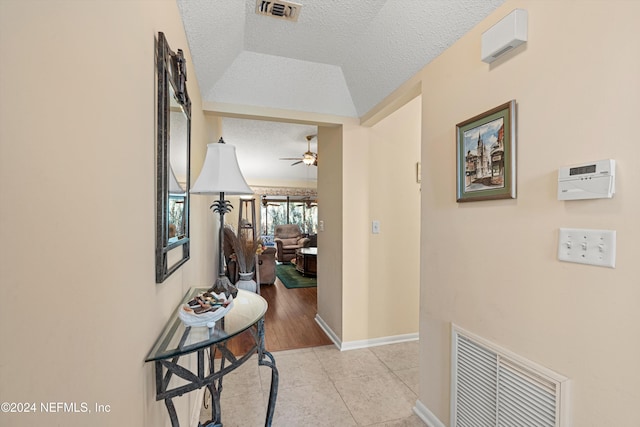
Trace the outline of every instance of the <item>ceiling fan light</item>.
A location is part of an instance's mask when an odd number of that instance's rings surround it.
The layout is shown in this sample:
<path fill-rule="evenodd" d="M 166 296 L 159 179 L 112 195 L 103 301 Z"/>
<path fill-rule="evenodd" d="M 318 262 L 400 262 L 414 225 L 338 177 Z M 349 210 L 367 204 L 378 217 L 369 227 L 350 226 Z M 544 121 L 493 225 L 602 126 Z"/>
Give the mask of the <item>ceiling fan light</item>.
<path fill-rule="evenodd" d="M 306 153 L 304 157 L 302 160 L 305 165 L 309 166 L 314 164 L 315 162 L 315 157 L 310 155 L 306 155 Z"/>

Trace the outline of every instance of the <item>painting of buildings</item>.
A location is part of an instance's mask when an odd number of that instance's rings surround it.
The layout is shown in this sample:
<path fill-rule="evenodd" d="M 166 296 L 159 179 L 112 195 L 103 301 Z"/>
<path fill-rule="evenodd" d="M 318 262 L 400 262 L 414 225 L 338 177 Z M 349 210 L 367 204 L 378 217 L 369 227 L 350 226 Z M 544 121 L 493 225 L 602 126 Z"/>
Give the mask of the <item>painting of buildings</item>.
<path fill-rule="evenodd" d="M 492 121 L 464 132 L 465 162 L 465 192 L 470 192 L 504 187 L 504 118 L 501 117 Z"/>

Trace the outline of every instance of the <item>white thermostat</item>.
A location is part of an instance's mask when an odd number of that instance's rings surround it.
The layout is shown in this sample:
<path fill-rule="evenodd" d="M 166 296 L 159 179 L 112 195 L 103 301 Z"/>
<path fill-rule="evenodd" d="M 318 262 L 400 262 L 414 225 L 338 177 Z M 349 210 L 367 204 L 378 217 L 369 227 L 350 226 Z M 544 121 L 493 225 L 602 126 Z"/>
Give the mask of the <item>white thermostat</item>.
<path fill-rule="evenodd" d="M 615 192 L 615 160 L 607 159 L 578 165 L 563 167 L 558 170 L 558 200 L 574 200 L 604 198 L 612 198 Z"/>

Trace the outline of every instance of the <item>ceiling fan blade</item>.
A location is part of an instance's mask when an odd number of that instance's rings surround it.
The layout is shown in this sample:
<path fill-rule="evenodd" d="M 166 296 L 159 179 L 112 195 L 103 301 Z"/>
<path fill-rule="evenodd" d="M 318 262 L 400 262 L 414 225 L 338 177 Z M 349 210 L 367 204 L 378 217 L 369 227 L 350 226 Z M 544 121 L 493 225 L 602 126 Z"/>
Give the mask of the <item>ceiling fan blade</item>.
<path fill-rule="evenodd" d="M 317 166 L 317 153 L 311 152 L 310 149 L 310 140 L 318 136 L 316 135 L 308 135 L 306 137 L 308 146 L 307 148 L 307 152 L 304 153 L 302 157 L 290 158 L 280 158 L 280 160 L 296 160 L 296 162 L 292 163 L 291 166 L 298 165 L 296 164 L 304 163 L 309 166 L 312 165 Z M 314 163 L 308 163 L 312 158 Z"/>

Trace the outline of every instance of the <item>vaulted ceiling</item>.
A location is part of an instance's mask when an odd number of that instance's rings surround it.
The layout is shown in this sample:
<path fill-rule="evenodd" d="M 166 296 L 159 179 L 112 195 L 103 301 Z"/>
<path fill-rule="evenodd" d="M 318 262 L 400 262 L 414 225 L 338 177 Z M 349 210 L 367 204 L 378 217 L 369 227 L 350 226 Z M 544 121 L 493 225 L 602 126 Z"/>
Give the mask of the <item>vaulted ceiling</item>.
<path fill-rule="evenodd" d="M 488 15 L 506 0 L 297 0 L 301 5 L 296 22 L 256 13 L 262 3 L 273 3 L 251 0 L 177 0 L 182 17 L 203 101 L 207 102 L 265 107 L 352 117 L 361 117 Z M 305 129 L 292 132 L 300 147 L 298 155 L 306 151 Z M 275 126 L 270 137 L 282 135 L 282 126 Z M 291 156 L 290 152 L 274 152 L 274 159 Z M 262 133 L 261 142 L 268 138 L 267 134 Z M 242 125 L 237 122 L 229 122 L 233 126 Z"/>

